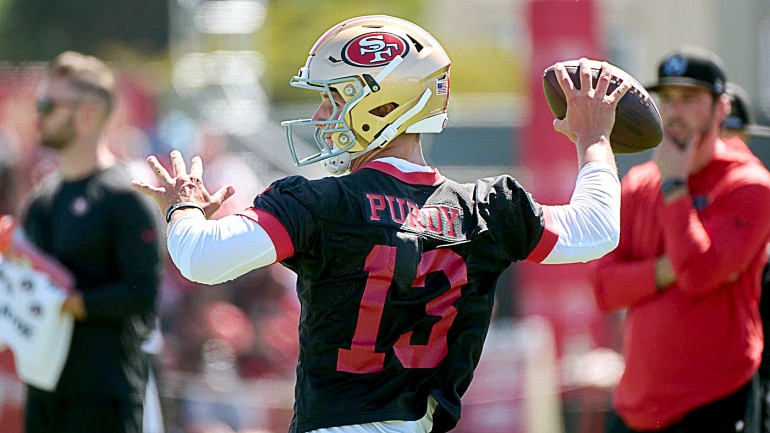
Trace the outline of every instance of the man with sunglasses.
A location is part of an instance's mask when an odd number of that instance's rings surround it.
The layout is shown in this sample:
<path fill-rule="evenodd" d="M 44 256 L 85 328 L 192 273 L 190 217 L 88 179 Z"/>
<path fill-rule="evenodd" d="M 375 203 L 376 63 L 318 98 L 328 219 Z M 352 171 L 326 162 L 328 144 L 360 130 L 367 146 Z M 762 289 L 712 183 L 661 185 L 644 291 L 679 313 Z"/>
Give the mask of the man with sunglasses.
<path fill-rule="evenodd" d="M 71 51 L 60 54 L 49 65 L 38 90 L 38 126 L 41 144 L 57 153 L 59 170 L 41 182 L 30 196 L 22 216 L 23 225 L 32 241 L 67 267 L 76 277 L 76 290 L 63 302 L 62 311 L 73 315 L 76 320 L 68 357 L 56 388 L 52 392 L 28 386 L 25 419 L 26 433 L 71 432 L 95 432 L 141 433 L 142 429 L 143 401 L 148 373 L 148 360 L 141 347 L 152 325 L 158 291 L 161 262 L 157 226 L 151 203 L 128 186 L 130 179 L 127 169 L 110 154 L 104 139 L 104 132 L 115 102 L 115 77 L 106 64 L 95 57 Z"/>

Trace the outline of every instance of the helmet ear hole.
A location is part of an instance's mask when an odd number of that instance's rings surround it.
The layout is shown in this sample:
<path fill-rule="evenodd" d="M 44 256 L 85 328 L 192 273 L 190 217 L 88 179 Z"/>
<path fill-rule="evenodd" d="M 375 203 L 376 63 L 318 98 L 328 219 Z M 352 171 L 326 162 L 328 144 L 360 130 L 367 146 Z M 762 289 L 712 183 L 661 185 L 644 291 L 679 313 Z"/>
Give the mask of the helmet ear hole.
<path fill-rule="evenodd" d="M 369 113 L 375 116 L 382 118 L 386 116 L 391 112 L 400 106 L 394 102 L 390 102 L 385 104 L 381 105 L 370 110 Z"/>

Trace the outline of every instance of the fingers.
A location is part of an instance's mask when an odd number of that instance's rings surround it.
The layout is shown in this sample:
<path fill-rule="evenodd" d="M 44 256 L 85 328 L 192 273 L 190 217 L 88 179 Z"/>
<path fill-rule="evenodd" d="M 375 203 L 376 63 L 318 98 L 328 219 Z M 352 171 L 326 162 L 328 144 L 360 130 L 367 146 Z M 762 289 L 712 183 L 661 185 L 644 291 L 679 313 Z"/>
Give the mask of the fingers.
<path fill-rule="evenodd" d="M 619 102 L 627 92 L 632 88 L 631 79 L 620 80 L 616 88 L 608 94 L 609 87 L 612 81 L 613 71 L 614 67 L 610 64 L 602 61 L 600 75 L 597 83 L 596 90 L 596 95 L 606 95 L 604 99 L 616 107 Z"/>
<path fill-rule="evenodd" d="M 554 130 L 563 134 L 567 136 L 572 142 L 576 142 L 577 136 L 570 129 L 565 119 L 553 119 L 553 126 Z"/>
<path fill-rule="evenodd" d="M 601 62 L 601 68 L 594 92 L 597 98 L 601 96 L 603 100 L 608 102 L 615 107 L 626 93 L 632 88 L 631 79 L 620 80 L 617 86 L 613 91 L 608 93 L 608 90 L 612 82 L 614 67 L 610 64 L 606 62 Z M 584 58 L 580 58 L 581 70 L 581 86 L 593 86 L 590 84 L 591 74 L 585 71 L 590 69 L 589 59 Z"/>
<path fill-rule="evenodd" d="M 580 85 L 578 88 L 571 78 L 565 66 L 560 62 L 556 64 L 554 69 L 558 81 L 567 99 L 582 93 L 592 97 L 595 95 L 607 95 L 607 91 L 611 83 L 613 68 L 608 62 L 602 62 L 602 67 L 595 88 L 593 82 L 593 71 L 591 61 L 584 57 L 579 59 L 579 77 Z"/>
<path fill-rule="evenodd" d="M 172 168 L 174 177 L 178 177 L 183 176 L 187 174 L 186 165 L 183 158 L 181 154 L 178 150 L 173 150 L 170 154 Z"/>
<path fill-rule="evenodd" d="M 220 205 L 235 194 L 235 188 L 231 184 L 227 186 L 223 187 L 214 193 L 211 197 L 212 202 L 216 203 Z"/>
<path fill-rule="evenodd" d="M 581 86 L 581 90 L 584 90 L 590 97 L 591 93 L 592 95 L 593 85 L 592 81 L 593 77 L 592 69 L 587 58 L 583 57 L 579 60 L 580 69 L 579 67 L 579 74 Z"/>
<path fill-rule="evenodd" d="M 187 175 L 186 166 L 182 154 L 177 150 L 173 150 L 170 154 L 172 169 L 171 175 L 153 154 L 147 158 L 148 164 L 155 174 L 156 178 L 163 184 L 173 184 L 177 178 L 183 178 L 188 177 L 192 180 L 200 182 L 203 174 L 202 161 L 198 155 L 194 156 L 191 161 L 189 176 Z"/>
<path fill-rule="evenodd" d="M 575 88 L 573 83 L 565 66 L 561 63 L 557 63 L 555 66 L 555 73 L 558 81 L 562 90 L 566 96 L 572 93 Z"/>
<path fill-rule="evenodd" d="M 702 133 L 695 132 L 687 144 L 685 149 L 687 156 L 688 154 L 688 159 L 692 159 L 693 154 L 694 155 L 702 136 Z"/>
<path fill-rule="evenodd" d="M 701 132 L 695 132 L 690 138 L 687 144 L 688 148 L 694 148 L 699 141 L 700 141 L 702 134 Z"/>
<path fill-rule="evenodd" d="M 168 185 L 174 183 L 173 178 L 169 174 L 167 170 L 163 167 L 155 156 L 153 154 L 147 158 L 147 162 L 149 166 L 152 170 L 159 182 Z"/>
<path fill-rule="evenodd" d="M 209 209 L 217 209 L 221 203 L 230 198 L 235 192 L 234 187 L 228 186 L 221 189 L 214 195 L 210 195 L 201 179 L 203 175 L 203 165 L 200 156 L 195 156 L 191 159 L 189 176 L 186 171 L 186 165 L 182 155 L 177 149 L 170 152 L 172 170 L 171 174 L 161 165 L 156 156 L 152 155 L 147 158 L 148 165 L 150 166 L 159 182 L 159 186 L 155 186 L 136 180 L 131 182 L 132 188 L 155 199 L 161 209 L 165 209 L 172 203 L 183 201 L 189 201 L 202 204 L 210 215 Z"/>
<path fill-rule="evenodd" d="M 616 89 L 613 90 L 607 97 L 616 107 L 619 102 L 631 88 L 632 84 L 630 79 L 626 79 L 619 83 Z"/>
<path fill-rule="evenodd" d="M 607 95 L 607 91 L 611 82 L 612 74 L 612 66 L 605 62 L 602 62 L 600 72 L 595 91 L 595 95 Z"/>
<path fill-rule="evenodd" d="M 193 178 L 198 179 L 202 178 L 202 161 L 200 157 L 196 155 L 192 158 L 191 162 L 190 171 L 190 177 Z"/>
<path fill-rule="evenodd" d="M 601 69 L 595 87 L 593 83 L 593 73 L 590 60 L 584 57 L 579 60 L 579 72 L 580 88 L 576 87 L 571 79 L 567 70 L 562 63 L 556 63 L 555 68 L 556 76 L 563 91 L 568 101 L 571 96 L 582 92 L 592 98 L 596 95 L 604 96 L 606 101 L 616 105 L 628 91 L 632 86 L 630 80 L 621 80 L 613 91 L 608 93 L 608 90 L 612 82 L 614 67 L 610 64 L 606 62 L 601 63 Z"/>
<path fill-rule="evenodd" d="M 132 188 L 144 194 L 154 197 L 157 195 L 165 193 L 166 189 L 163 187 L 157 187 L 135 180 L 131 182 Z"/>

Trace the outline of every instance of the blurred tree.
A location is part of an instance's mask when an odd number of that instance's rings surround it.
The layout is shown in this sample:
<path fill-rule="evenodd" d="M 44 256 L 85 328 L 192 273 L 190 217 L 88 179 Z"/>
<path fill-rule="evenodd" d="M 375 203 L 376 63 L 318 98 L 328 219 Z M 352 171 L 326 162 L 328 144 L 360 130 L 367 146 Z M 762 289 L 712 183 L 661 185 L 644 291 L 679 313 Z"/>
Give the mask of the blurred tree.
<path fill-rule="evenodd" d="M 206 0 L 0 0 L 0 60 L 17 62 L 24 61 L 48 60 L 64 50 L 72 49 L 98 55 L 108 60 L 131 64 L 138 69 L 147 68 L 147 60 L 152 60 L 164 70 L 153 69 L 154 78 L 161 85 L 168 85 L 169 36 L 170 6 L 175 2 L 198 6 Z M 309 48 L 325 30 L 345 19 L 359 15 L 382 14 L 398 16 L 418 23 L 442 41 L 442 33 L 431 25 L 433 5 L 424 0 L 408 0 L 389 2 L 373 0 L 251 0 L 267 3 L 267 16 L 262 27 L 254 36 L 252 47 L 263 56 L 266 68 L 261 80 L 271 102 L 278 104 L 316 101 L 311 93 L 290 91 L 289 80 L 305 62 Z M 521 80 L 522 60 L 497 46 L 468 41 L 444 45 L 453 62 L 452 75 L 453 87 L 466 93 L 520 93 L 524 90 Z M 230 36 L 208 35 L 204 40 L 214 49 L 232 49 L 216 45 Z"/>
<path fill-rule="evenodd" d="M 1 0 L 0 5 L 0 36 L 4 42 L 0 46 L 0 58 L 13 61 L 48 60 L 63 51 L 71 49 L 99 55 L 110 46 L 123 46 L 152 55 L 167 48 L 168 40 L 168 0 Z"/>
<path fill-rule="evenodd" d="M 294 92 L 288 85 L 290 79 L 305 62 L 310 48 L 325 30 L 345 19 L 360 15 L 383 14 L 397 16 L 417 23 L 436 36 L 439 41 L 443 40 L 441 33 L 431 26 L 431 7 L 436 7 L 424 0 L 407 0 L 396 2 L 384 2 L 380 0 L 315 0 L 309 8 L 307 0 L 271 0 L 269 4 L 267 17 L 264 26 L 256 36 L 255 48 L 264 56 L 267 69 L 262 80 L 271 101 L 277 104 L 290 104 L 302 101 L 315 103 L 317 96 L 309 92 Z M 442 44 L 452 60 L 452 87 L 467 93 L 523 93 L 527 90 L 521 74 L 527 63 L 502 47 L 486 43 Z"/>
<path fill-rule="evenodd" d="M 311 3 L 306 0 L 271 0 L 269 4 L 266 22 L 260 34 L 257 46 L 264 56 L 268 69 L 264 78 L 264 84 L 272 101 L 279 103 L 293 102 L 317 96 L 307 92 L 292 92 L 288 84 L 290 79 L 306 61 L 309 50 L 315 42 L 327 29 L 344 20 L 356 16 L 382 14 L 395 16 L 419 23 L 423 23 L 424 11 L 427 4 L 424 0 L 410 0 L 387 2 L 380 0 L 317 0 Z"/>

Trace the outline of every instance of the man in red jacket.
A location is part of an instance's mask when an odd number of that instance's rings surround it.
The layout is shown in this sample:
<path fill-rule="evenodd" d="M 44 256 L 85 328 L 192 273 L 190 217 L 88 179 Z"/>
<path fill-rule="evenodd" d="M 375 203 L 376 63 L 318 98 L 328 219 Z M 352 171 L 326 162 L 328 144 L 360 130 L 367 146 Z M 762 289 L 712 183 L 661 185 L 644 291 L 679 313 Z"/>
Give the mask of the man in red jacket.
<path fill-rule="evenodd" d="M 598 305 L 604 310 L 627 309 L 623 341 L 626 367 L 614 394 L 614 411 L 607 424 L 607 432 L 743 432 L 747 427 L 746 411 L 757 398 L 752 380 L 760 364 L 764 338 L 758 309 L 760 275 L 768 257 L 765 249 L 770 233 L 770 174 L 739 138 L 720 138 L 720 128 L 731 107 L 725 92 L 726 77 L 721 62 L 714 54 L 688 46 L 666 57 L 659 66 L 657 83 L 648 88 L 658 94 L 665 135 L 652 160 L 631 168 L 622 183 L 620 244 L 617 249 L 595 263 L 594 288 Z"/>

